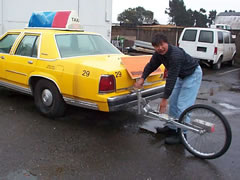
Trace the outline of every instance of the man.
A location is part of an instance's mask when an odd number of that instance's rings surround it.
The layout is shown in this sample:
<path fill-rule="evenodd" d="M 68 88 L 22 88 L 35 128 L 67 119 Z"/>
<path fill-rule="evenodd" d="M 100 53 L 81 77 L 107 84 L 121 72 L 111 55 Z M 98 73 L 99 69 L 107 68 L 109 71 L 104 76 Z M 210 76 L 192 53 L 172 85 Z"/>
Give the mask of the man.
<path fill-rule="evenodd" d="M 169 44 L 166 36 L 162 34 L 158 34 L 153 37 L 152 44 L 155 50 L 155 51 L 149 63 L 145 66 L 144 71 L 140 79 L 134 84 L 135 88 L 141 88 L 143 84 L 145 79 L 163 63 L 168 72 L 164 93 L 162 99 L 160 103 L 160 113 L 165 113 L 167 108 L 169 98 L 169 115 L 175 118 L 179 118 L 182 112 L 187 108 L 194 104 L 201 84 L 202 76 L 202 71 L 197 60 L 193 58 L 182 49 L 178 47 Z M 166 138 L 165 141 L 166 144 L 173 144 L 180 143 L 180 138 L 177 134 L 177 128 L 167 125 L 163 128 L 157 128 L 157 132 L 164 133 L 171 132 L 172 136 Z"/>

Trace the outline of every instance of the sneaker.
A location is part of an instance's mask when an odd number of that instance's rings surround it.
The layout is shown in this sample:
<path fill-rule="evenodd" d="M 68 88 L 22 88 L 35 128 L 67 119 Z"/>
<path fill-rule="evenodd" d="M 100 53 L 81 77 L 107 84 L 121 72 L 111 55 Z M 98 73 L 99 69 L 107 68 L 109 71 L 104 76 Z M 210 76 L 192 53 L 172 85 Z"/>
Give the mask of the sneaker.
<path fill-rule="evenodd" d="M 165 139 L 165 144 L 173 145 L 174 144 L 181 144 L 181 140 L 179 135 L 172 135 L 174 136 L 170 136 Z"/>
<path fill-rule="evenodd" d="M 157 133 L 161 133 L 170 134 L 177 134 L 176 130 L 172 129 L 167 126 L 162 127 L 164 128 L 157 127 L 156 129 Z"/>

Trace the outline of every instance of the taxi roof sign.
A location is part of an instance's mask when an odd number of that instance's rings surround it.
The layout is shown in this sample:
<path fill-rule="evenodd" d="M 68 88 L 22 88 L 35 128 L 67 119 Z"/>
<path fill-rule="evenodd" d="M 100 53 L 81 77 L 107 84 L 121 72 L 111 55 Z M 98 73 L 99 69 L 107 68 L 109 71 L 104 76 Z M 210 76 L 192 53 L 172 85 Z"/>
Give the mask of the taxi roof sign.
<path fill-rule="evenodd" d="M 30 28 L 34 27 L 35 28 L 49 28 L 76 29 L 80 30 L 80 22 L 77 14 L 76 11 L 49 11 L 45 12 L 33 12 L 31 17 L 29 21 L 28 27 Z"/>

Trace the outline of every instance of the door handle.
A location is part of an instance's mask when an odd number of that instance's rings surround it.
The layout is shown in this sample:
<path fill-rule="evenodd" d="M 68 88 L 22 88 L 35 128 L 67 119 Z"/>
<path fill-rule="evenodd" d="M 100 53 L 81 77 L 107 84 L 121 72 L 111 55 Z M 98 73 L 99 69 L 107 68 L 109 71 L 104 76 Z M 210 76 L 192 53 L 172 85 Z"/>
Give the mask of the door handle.
<path fill-rule="evenodd" d="M 0 57 L 1 59 L 5 59 L 5 57 L 3 56 Z"/>
<path fill-rule="evenodd" d="M 33 64 L 33 61 L 28 61 L 29 64 Z"/>

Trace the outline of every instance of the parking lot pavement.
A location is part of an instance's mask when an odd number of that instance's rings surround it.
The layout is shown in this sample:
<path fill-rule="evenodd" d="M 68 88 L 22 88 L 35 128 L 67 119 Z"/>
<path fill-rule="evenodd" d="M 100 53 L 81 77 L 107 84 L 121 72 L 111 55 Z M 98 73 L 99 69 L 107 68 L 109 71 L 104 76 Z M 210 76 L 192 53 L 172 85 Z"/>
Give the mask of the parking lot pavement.
<path fill-rule="evenodd" d="M 240 166 L 240 143 L 238 138 L 240 135 L 239 111 L 240 105 L 239 97 L 240 71 L 238 66 L 232 67 L 225 66 L 219 71 L 215 71 L 208 68 L 204 68 L 204 75 L 202 84 L 197 101 L 197 103 L 201 103 L 208 104 L 217 108 L 226 116 L 232 128 L 233 137 L 231 146 L 227 153 L 218 159 L 212 160 L 201 160 L 194 157 L 185 150 L 182 145 L 168 146 L 164 144 L 164 135 L 153 133 L 140 128 L 149 120 L 136 115 L 136 107 L 125 110 L 119 112 L 109 113 L 98 112 L 69 106 L 65 117 L 56 119 L 49 119 L 42 116 L 38 113 L 34 105 L 33 98 L 1 88 L 0 90 L 0 180 L 32 180 L 41 179 L 45 180 L 64 179 L 70 180 L 81 179 L 143 179 L 147 180 L 164 179 L 238 179 Z M 151 102 L 156 108 L 160 99 Z M 157 125 L 153 123 L 149 125 L 152 128 Z"/>

